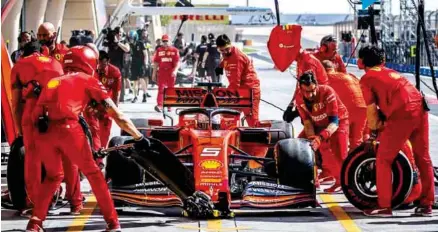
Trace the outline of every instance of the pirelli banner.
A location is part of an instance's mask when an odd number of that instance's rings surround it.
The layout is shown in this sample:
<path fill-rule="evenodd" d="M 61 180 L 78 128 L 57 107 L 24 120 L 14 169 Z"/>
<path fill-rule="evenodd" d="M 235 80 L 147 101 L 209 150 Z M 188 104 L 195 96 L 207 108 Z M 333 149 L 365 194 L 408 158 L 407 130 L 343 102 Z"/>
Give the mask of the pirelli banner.
<path fill-rule="evenodd" d="M 229 24 L 229 16 L 227 15 L 188 15 L 188 21 L 187 19 L 186 23 L 193 23 L 200 24 L 198 23 L 211 24 Z M 183 19 L 183 15 L 173 15 L 172 18 L 175 21 L 180 21 Z"/>

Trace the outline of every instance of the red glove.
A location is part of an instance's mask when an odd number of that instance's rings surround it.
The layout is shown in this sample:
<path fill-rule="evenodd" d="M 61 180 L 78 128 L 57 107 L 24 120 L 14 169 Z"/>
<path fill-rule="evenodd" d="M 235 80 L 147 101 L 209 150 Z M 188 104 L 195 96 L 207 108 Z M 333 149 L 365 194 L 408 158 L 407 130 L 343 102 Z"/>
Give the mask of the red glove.
<path fill-rule="evenodd" d="M 321 144 L 322 139 L 321 136 L 317 135 L 313 135 L 315 136 L 309 136 L 308 139 L 311 140 L 310 145 L 311 146 L 313 151 L 317 151 L 319 148 Z"/>

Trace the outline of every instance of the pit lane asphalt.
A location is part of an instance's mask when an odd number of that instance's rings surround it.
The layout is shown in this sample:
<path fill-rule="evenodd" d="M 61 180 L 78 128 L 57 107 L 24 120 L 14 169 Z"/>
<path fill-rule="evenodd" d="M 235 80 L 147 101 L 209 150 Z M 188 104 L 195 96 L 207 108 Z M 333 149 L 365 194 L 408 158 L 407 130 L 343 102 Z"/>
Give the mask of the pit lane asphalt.
<path fill-rule="evenodd" d="M 272 213 L 260 215 L 247 215 L 243 216 L 237 215 L 235 219 L 202 221 L 192 220 L 176 216 L 160 216 L 155 212 L 136 214 L 124 212 L 119 214 L 123 231 L 158 231 L 162 232 L 179 231 L 438 231 L 438 211 L 434 212 L 434 217 L 428 218 L 408 217 L 414 210 L 397 211 L 395 217 L 389 219 L 369 218 L 364 216 L 348 202 L 342 194 L 327 195 L 318 193 L 318 200 L 323 208 L 306 209 L 284 213 Z M 44 224 L 48 231 L 101 231 L 106 227 L 90 189 L 89 185 L 85 179 L 82 183 L 82 190 L 87 196 L 86 210 L 81 216 L 75 217 L 65 214 L 69 211 L 67 207 L 54 211 Z M 253 58 L 261 81 L 262 91 L 262 98 L 283 108 L 287 106 L 295 87 L 295 79 L 288 73 L 282 73 L 272 69 L 272 64 L 261 59 Z M 157 93 L 156 88 L 150 92 L 152 96 L 147 103 L 139 103 L 133 104 L 129 103 L 121 104 L 121 109 L 132 118 L 162 118 L 162 115 L 153 110 Z M 1 214 L 1 231 L 19 231 L 25 229 L 28 218 L 17 216 L 13 211 L 2 209 Z M 430 131 L 431 153 L 434 164 L 438 166 L 438 120 L 430 117 Z M 270 119 L 281 120 L 282 112 L 266 104 L 261 102 L 260 113 L 261 119 Z M 294 120 L 294 126 L 297 133 L 303 128 L 298 120 Z M 114 125 L 112 135 L 120 134 L 120 129 Z M 360 72 L 356 68 L 352 67 L 348 69 L 359 76 Z M 5 189 L 6 181 L 2 177 L 2 189 Z M 326 189 L 329 186 L 321 186 Z"/>

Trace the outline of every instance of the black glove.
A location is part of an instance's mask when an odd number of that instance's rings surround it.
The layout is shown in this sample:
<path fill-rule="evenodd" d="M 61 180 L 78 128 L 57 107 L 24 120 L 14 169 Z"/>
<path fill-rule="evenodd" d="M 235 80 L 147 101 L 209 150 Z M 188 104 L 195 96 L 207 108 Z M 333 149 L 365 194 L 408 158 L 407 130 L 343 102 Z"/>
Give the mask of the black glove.
<path fill-rule="evenodd" d="M 215 72 L 216 76 L 223 75 L 223 68 L 217 67 L 216 69 L 215 67 Z"/>
<path fill-rule="evenodd" d="M 377 130 L 372 130 L 370 134 L 370 138 L 366 141 L 364 143 L 364 151 L 367 153 L 375 153 L 376 149 L 376 148 Z"/>
<path fill-rule="evenodd" d="M 284 112 L 283 116 L 283 120 L 289 123 L 293 121 L 295 118 L 299 117 L 299 114 L 297 110 L 293 110 L 293 106 L 288 106 L 286 110 Z"/>
<path fill-rule="evenodd" d="M 137 151 L 141 151 L 149 149 L 151 145 L 150 140 L 146 138 L 143 135 L 140 139 L 136 140 L 134 140 L 134 147 Z"/>

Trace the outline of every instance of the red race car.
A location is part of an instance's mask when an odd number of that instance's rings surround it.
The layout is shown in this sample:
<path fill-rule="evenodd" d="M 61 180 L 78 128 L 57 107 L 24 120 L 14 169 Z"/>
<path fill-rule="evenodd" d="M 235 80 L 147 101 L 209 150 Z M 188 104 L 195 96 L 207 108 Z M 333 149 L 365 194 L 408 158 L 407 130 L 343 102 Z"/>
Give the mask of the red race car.
<path fill-rule="evenodd" d="M 162 126 L 162 120 L 138 119 L 134 120 L 143 133 L 151 139 L 151 147 L 139 153 L 130 148 L 130 136 L 121 136 L 111 138 L 107 159 L 106 174 L 112 196 L 117 206 L 127 206 L 160 208 L 171 207 L 182 208 L 188 216 L 203 217 L 233 216 L 232 209 L 247 209 L 300 208 L 317 206 L 315 183 L 314 155 L 307 140 L 293 138 L 293 125 L 280 121 L 261 121 L 256 129 L 241 126 L 241 109 L 252 105 L 252 91 L 247 89 L 232 90 L 216 86 L 212 84 L 201 84 L 204 88 L 174 88 L 165 90 L 164 107 L 192 107 L 177 110 L 179 120 L 177 126 Z"/>

